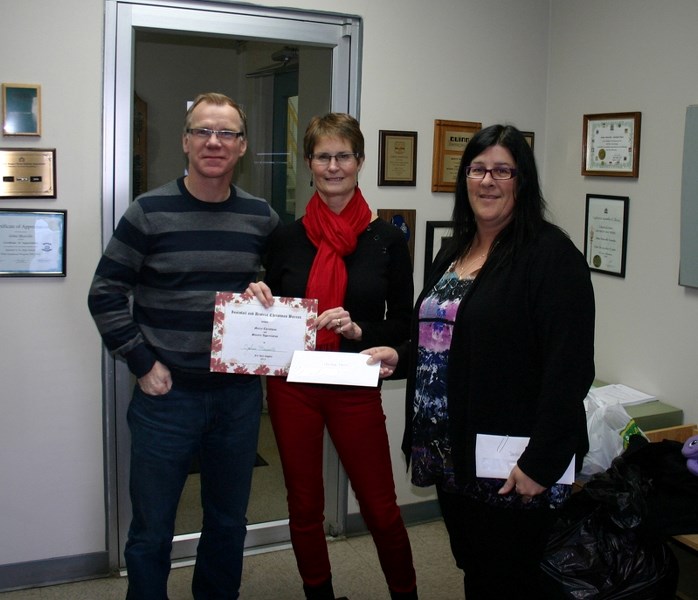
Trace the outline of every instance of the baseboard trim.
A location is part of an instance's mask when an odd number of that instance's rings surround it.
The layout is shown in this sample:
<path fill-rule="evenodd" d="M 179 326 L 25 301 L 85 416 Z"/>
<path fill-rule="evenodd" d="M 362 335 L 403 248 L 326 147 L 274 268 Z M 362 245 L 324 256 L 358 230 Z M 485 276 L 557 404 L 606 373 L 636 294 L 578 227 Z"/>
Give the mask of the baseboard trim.
<path fill-rule="evenodd" d="M 102 552 L 3 565 L 0 566 L 0 592 L 3 592 L 31 587 L 40 587 L 64 583 L 109 576 L 110 572 L 108 552 Z"/>
<path fill-rule="evenodd" d="M 111 576 L 108 552 L 86 554 L 4 565 L 0 565 L 0 593 L 19 589 L 40 587 L 103 577 Z M 400 507 L 403 520 L 407 526 L 442 519 L 437 499 L 422 502 L 412 503 Z M 347 515 L 345 536 L 367 535 L 368 530 L 359 512 Z"/>
<path fill-rule="evenodd" d="M 437 499 L 420 502 L 407 504 L 400 507 L 403 520 L 406 526 L 438 520 L 442 518 Z M 345 536 L 363 535 L 368 533 L 368 529 L 360 513 L 347 514 Z"/>

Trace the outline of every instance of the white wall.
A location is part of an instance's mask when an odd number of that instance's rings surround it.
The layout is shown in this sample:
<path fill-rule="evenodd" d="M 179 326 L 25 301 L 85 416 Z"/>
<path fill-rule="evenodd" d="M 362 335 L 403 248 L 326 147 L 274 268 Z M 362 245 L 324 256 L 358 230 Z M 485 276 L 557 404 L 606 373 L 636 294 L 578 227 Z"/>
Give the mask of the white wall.
<path fill-rule="evenodd" d="M 359 182 L 374 208 L 414 208 L 417 212 L 415 281 L 421 282 L 425 220 L 448 220 L 452 196 L 430 192 L 433 120 L 506 121 L 536 133 L 536 154 L 544 172 L 544 189 L 556 219 L 581 247 L 586 192 L 630 196 L 628 267 L 625 280 L 594 274 L 598 307 L 597 356 L 599 377 L 652 391 L 685 410 L 687 420 L 698 421 L 694 387 L 698 293 L 677 287 L 680 179 L 684 109 L 696 100 L 695 63 L 698 41 L 692 30 L 698 19 L 698 6 L 691 0 L 660 4 L 630 0 L 436 0 L 358 0 L 340 6 L 323 0 L 266 0 L 258 4 L 350 12 L 364 17 L 363 71 L 360 116 L 367 143 L 367 160 Z M 105 548 L 102 448 L 100 341 L 86 307 L 86 293 L 101 250 L 101 111 L 103 6 L 95 0 L 65 0 L 59 3 L 28 0 L 3 3 L 0 21 L 0 81 L 42 84 L 44 134 L 39 140 L 2 138 L 2 147 L 56 147 L 58 199 L 1 201 L 0 206 L 68 209 L 68 275 L 66 279 L 1 279 L 0 407 L 0 565 L 94 552 Z M 643 111 L 640 178 L 636 181 L 580 177 L 582 114 L 634 110 Z M 417 187 L 411 188 L 376 187 L 379 129 L 418 130 Z M 398 448 L 402 429 L 402 385 L 390 382 L 384 393 L 400 503 L 411 503 L 425 497 L 410 488 Z"/>
<path fill-rule="evenodd" d="M 693 0 L 674 0 L 664 3 L 629 0 L 553 0 L 551 18 L 550 65 L 545 164 L 545 192 L 563 226 L 570 232 L 579 247 L 583 248 L 585 196 L 589 193 L 629 197 L 629 209 L 626 275 L 624 279 L 597 273 L 592 274 L 597 304 L 596 349 L 597 376 L 604 381 L 624 383 L 653 394 L 683 409 L 685 422 L 698 421 L 696 358 L 698 354 L 698 290 L 678 286 L 681 181 L 683 140 L 686 106 L 698 102 L 698 80 L 695 76 L 695 65 L 698 58 L 698 4 Z M 580 176 L 583 114 L 642 111 L 639 179 Z"/>
<path fill-rule="evenodd" d="M 0 564 L 93 552 L 105 549 L 104 482 L 102 463 L 102 417 L 100 373 L 100 341 L 86 307 L 87 291 L 100 249 L 102 64 L 103 9 L 99 1 L 81 0 L 48 3 L 38 0 L 3 2 L 0 14 L 0 81 L 7 83 L 39 83 L 42 89 L 42 138 L 1 138 L 3 148 L 56 148 L 57 200 L 0 200 L 1 208 L 34 208 L 67 209 L 67 277 L 63 279 L 0 278 L 0 498 Z"/>

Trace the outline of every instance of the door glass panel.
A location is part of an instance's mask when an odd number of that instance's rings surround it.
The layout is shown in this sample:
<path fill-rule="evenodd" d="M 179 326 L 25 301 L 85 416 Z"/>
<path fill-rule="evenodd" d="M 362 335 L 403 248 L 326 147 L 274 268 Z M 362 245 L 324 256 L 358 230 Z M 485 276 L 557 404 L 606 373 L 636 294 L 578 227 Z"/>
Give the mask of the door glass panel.
<path fill-rule="evenodd" d="M 268 199 L 284 222 L 296 219 L 298 152 L 298 139 L 302 140 L 305 124 L 299 124 L 298 107 L 304 100 L 303 90 L 299 90 L 299 70 L 304 48 L 273 43 L 202 37 L 147 30 L 136 33 L 134 114 L 133 177 L 134 194 L 157 187 L 184 172 L 180 139 L 186 103 L 201 91 L 221 90 L 242 105 L 248 115 L 248 151 L 236 168 L 235 183 L 250 193 Z M 268 414 L 263 410 L 258 451 L 248 512 L 248 522 L 254 524 L 287 519 L 286 494 L 280 462 Z M 202 524 L 199 465 L 194 459 L 179 505 L 175 527 L 176 536 L 199 532 Z M 217 64 L 217 79 L 199 83 L 196 88 L 191 84 L 177 92 L 171 88 L 164 88 L 160 82 L 201 64 Z M 322 82 L 329 98 L 331 74 L 328 68 Z M 192 57 L 190 67 L 184 61 L 187 56 Z M 323 49 L 328 56 L 332 49 Z"/>

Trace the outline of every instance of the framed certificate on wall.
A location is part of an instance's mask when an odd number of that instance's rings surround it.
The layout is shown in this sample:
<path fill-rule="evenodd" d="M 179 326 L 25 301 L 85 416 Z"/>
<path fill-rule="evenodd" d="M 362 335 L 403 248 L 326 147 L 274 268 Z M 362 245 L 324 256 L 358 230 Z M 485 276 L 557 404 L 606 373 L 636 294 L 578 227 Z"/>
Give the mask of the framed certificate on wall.
<path fill-rule="evenodd" d="M 639 174 L 639 164 L 641 117 L 641 112 L 631 112 L 627 113 L 616 113 L 584 115 L 582 167 L 582 175 L 591 176 L 626 177 L 637 178 Z"/>
<path fill-rule="evenodd" d="M 588 266 L 591 270 L 621 277 L 625 277 L 626 258 L 628 209 L 629 197 L 586 194 L 586 214 L 584 251 Z"/>

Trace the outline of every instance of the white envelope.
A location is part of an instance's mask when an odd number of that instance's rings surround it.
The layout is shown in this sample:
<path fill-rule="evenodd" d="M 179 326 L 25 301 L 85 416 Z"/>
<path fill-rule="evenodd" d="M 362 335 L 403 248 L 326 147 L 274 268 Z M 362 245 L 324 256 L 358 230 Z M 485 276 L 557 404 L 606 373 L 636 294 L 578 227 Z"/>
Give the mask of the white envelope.
<path fill-rule="evenodd" d="M 316 383 L 338 385 L 351 385 L 371 387 L 376 387 L 378 383 L 380 363 L 370 365 L 366 364 L 369 356 L 365 354 L 338 352 L 312 351 L 304 351 L 296 350 L 293 355 L 287 378 L 288 382 Z"/>
<path fill-rule="evenodd" d="M 484 434 L 477 434 L 476 443 L 476 477 L 507 479 L 512 469 L 529 443 L 530 437 L 503 436 Z M 557 483 L 570 484 L 574 483 L 574 473 L 575 459 L 573 455 L 569 466 Z"/>

